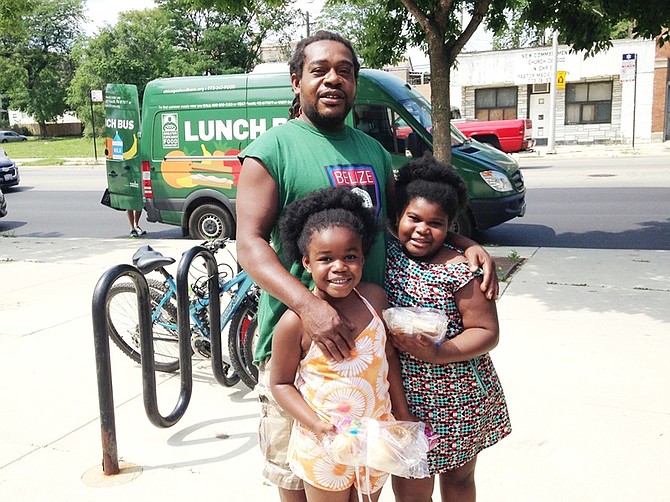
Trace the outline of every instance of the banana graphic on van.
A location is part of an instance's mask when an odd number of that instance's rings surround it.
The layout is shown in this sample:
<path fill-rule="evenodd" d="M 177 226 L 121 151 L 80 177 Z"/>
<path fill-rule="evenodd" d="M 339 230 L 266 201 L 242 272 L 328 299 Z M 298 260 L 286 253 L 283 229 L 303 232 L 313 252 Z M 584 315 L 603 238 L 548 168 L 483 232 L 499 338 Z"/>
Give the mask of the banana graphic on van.
<path fill-rule="evenodd" d="M 129 150 L 124 152 L 123 155 L 123 159 L 126 160 L 130 159 L 136 156 L 138 151 L 138 143 L 136 134 L 133 134 L 133 143 L 130 149 Z"/>

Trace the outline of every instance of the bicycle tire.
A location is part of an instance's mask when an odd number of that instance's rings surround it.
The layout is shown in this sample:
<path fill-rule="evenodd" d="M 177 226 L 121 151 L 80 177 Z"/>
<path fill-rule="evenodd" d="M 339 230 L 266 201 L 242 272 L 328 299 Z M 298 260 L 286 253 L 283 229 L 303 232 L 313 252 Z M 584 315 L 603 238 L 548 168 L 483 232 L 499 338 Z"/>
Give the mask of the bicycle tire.
<path fill-rule="evenodd" d="M 242 381 L 249 389 L 253 389 L 256 385 L 258 380 L 258 373 L 256 368 L 253 363 L 253 359 L 246 356 L 244 349 L 244 344 L 246 336 L 250 333 L 249 327 L 256 324 L 256 318 L 258 305 L 256 300 L 251 298 L 246 298 L 238 308 L 233 316 L 230 324 L 228 340 L 229 355 L 234 369 Z"/>
<path fill-rule="evenodd" d="M 141 363 L 137 303 L 137 296 L 134 284 L 130 283 L 122 283 L 112 286 L 107 297 L 106 310 L 108 336 L 123 353 L 137 363 Z M 154 322 L 152 327 L 153 331 L 155 362 L 156 371 L 167 372 L 176 372 L 179 368 L 179 356 L 178 335 L 176 330 L 167 328 L 159 323 Z M 177 313 L 176 308 L 171 302 L 167 302 L 161 307 L 160 316 L 167 323 L 176 325 Z M 152 285 L 150 289 L 150 299 L 152 308 L 156 308 L 162 299 L 165 293 Z"/>
<path fill-rule="evenodd" d="M 258 369 L 253 362 L 257 344 L 259 337 L 257 318 L 255 318 L 249 325 L 246 332 L 243 345 L 244 351 L 244 356 L 246 361 L 250 361 L 250 372 L 253 379 L 258 384 Z"/>

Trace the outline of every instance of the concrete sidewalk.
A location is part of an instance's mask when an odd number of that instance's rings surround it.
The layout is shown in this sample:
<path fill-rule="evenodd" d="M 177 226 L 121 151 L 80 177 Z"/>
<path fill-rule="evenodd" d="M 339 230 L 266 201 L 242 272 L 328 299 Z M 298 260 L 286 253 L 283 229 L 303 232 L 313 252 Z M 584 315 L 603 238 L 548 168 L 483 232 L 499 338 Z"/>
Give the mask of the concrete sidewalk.
<path fill-rule="evenodd" d="M 214 381 L 208 361 L 195 361 L 193 398 L 183 419 L 170 429 L 156 429 L 144 415 L 139 368 L 112 346 L 112 366 L 119 456 L 127 467 L 118 476 L 102 476 L 102 456 L 91 316 L 92 291 L 101 275 L 114 264 L 128 263 L 137 246 L 146 243 L 175 258 L 196 243 L 186 240 L 114 240 L 4 238 L 0 240 L 0 275 L 4 287 L 0 306 L 0 378 L 2 382 L 2 407 L 0 413 L 0 502 L 157 500 L 166 496 L 179 500 L 277 501 L 276 490 L 260 477 L 262 461 L 255 439 L 259 408 L 254 393 L 241 385 L 223 389 Z M 507 395 L 513 426 L 512 435 L 480 455 L 477 472 L 479 500 L 500 502 L 631 501 L 666 501 L 670 492 L 670 404 L 668 397 L 670 336 L 670 251 L 651 251 L 540 248 L 514 248 L 527 261 L 505 285 L 498 307 L 502 330 L 501 342 L 492 355 Z M 177 400 L 179 376 L 159 375 L 159 400 L 163 414 L 171 412 Z M 390 484 L 383 489 L 382 502 L 393 501 Z M 499 247 L 490 249 L 497 256 L 506 256 L 513 250 Z"/>

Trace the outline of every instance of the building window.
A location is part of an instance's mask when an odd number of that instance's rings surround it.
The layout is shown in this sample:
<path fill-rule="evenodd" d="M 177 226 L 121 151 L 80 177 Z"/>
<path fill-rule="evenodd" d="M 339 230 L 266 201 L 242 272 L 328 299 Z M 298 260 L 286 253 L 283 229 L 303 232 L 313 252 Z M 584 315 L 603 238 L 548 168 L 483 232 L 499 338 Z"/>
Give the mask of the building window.
<path fill-rule="evenodd" d="M 506 87 L 504 88 L 488 88 L 475 90 L 475 117 L 480 120 L 517 119 L 517 99 L 518 87 Z"/>
<path fill-rule="evenodd" d="M 604 82 L 597 82 L 573 84 L 568 83 L 566 86 L 566 105 L 565 124 L 568 125 L 576 124 L 611 123 L 612 99 L 612 81 L 606 81 Z"/>
<path fill-rule="evenodd" d="M 407 80 L 410 85 L 422 85 L 430 83 L 430 72 L 425 72 L 409 71 Z"/>

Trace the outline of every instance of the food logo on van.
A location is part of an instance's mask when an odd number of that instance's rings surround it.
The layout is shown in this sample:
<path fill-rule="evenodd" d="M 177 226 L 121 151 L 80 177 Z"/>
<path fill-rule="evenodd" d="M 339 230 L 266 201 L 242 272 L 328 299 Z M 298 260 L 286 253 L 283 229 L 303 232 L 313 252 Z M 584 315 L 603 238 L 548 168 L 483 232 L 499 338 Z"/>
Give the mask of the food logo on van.
<path fill-rule="evenodd" d="M 211 187 L 221 189 L 230 189 L 237 185 L 241 166 L 237 156 L 241 150 L 235 149 L 230 149 L 225 152 L 218 150 L 210 153 L 204 144 L 200 144 L 203 157 L 214 157 L 210 160 L 202 160 L 189 157 L 184 151 L 176 150 L 168 152 L 161 164 L 161 173 L 166 183 L 173 188 Z M 231 157 L 225 159 L 221 157 Z"/>
<path fill-rule="evenodd" d="M 167 149 L 174 148 L 179 148 L 179 140 L 178 117 L 178 113 L 163 113 L 161 117 L 162 127 L 161 134 L 162 132 L 162 140 L 163 148 Z"/>

